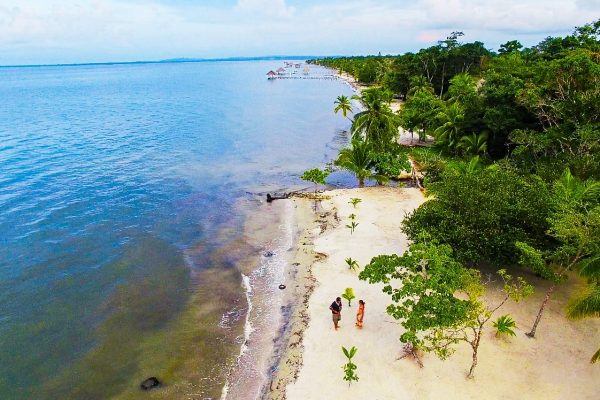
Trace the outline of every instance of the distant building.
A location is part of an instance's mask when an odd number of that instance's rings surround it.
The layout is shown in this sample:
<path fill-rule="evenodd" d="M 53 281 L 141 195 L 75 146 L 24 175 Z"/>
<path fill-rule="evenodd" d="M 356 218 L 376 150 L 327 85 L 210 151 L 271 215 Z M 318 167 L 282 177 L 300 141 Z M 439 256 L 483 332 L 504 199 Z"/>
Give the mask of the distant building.
<path fill-rule="evenodd" d="M 303 74 L 305 75 L 309 75 L 310 71 L 309 67 L 308 66 L 303 69 Z"/>
<path fill-rule="evenodd" d="M 276 72 L 280 75 L 285 74 L 286 70 L 285 72 L 285 69 L 280 67 L 281 68 L 278 68 Z"/>
<path fill-rule="evenodd" d="M 267 73 L 268 79 L 275 79 L 275 78 L 277 74 L 277 73 L 271 70 Z"/>

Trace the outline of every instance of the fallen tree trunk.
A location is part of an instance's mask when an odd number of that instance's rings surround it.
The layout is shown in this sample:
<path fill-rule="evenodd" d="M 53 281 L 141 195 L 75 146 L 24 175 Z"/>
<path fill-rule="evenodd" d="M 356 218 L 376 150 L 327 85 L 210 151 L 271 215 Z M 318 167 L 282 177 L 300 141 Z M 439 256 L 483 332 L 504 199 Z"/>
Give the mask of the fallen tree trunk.
<path fill-rule="evenodd" d="M 269 203 L 275 200 L 283 199 L 287 199 L 290 197 L 290 193 L 285 193 L 281 195 L 272 195 L 268 193 L 266 197 L 267 198 L 267 202 Z"/>

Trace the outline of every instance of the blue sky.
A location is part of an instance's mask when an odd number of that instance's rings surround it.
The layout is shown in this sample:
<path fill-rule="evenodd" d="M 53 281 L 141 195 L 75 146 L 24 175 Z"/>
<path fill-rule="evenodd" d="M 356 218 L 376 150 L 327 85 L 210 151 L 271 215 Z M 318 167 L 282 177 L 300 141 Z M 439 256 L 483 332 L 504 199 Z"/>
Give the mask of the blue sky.
<path fill-rule="evenodd" d="M 207 58 L 237 56 L 278 55 L 328 55 L 392 53 L 411 51 L 433 44 L 455 29 L 465 32 L 464 40 L 483 40 L 488 48 L 497 49 L 499 44 L 516 38 L 526 45 L 532 45 L 547 36 L 565 34 L 575 27 L 600 17 L 600 0 L 376 0 L 213 0 L 0 0 L 0 65 L 117 61 L 152 60 L 180 57 L 198 57 Z"/>

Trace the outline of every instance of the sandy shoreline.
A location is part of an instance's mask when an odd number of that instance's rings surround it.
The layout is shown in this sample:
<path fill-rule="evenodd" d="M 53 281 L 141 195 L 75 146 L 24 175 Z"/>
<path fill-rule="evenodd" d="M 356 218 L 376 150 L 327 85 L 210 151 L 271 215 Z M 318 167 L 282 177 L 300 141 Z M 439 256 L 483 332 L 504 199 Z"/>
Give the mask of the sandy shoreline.
<path fill-rule="evenodd" d="M 384 312 L 391 299 L 381 291 L 381 287 L 358 280 L 358 273 L 349 270 L 344 261 L 346 257 L 353 257 L 363 267 L 374 255 L 400 253 L 407 248 L 406 238 L 400 231 L 400 224 L 405 215 L 425 200 L 417 189 L 375 187 L 360 189 L 341 189 L 325 192 L 331 198 L 322 202 L 323 210 L 313 214 L 306 200 L 294 199 L 298 234 L 287 277 L 296 283 L 288 286 L 292 306 L 289 319 L 282 329 L 270 382 L 263 394 L 264 399 L 433 399 L 437 398 L 456 399 L 501 398 L 516 399 L 595 399 L 600 391 L 600 368 L 589 363 L 589 358 L 598 345 L 595 341 L 600 330 L 600 322 L 595 320 L 569 321 L 563 316 L 566 299 L 582 284 L 574 277 L 560 288 L 548 306 L 536 339 L 527 339 L 523 333 L 530 325 L 541 300 L 545 283 L 528 276 L 538 289 L 534 297 L 518 305 L 510 304 L 502 313 L 510 313 L 521 329 L 514 338 L 503 340 L 495 338 L 490 328 L 480 348 L 480 360 L 475 380 L 464 379 L 469 366 L 470 351 L 465 345 L 460 345 L 455 355 L 443 362 L 432 355 L 425 355 L 423 370 L 409 359 L 399 360 L 401 326 Z M 347 287 L 353 287 L 357 297 L 350 308 L 345 301 L 340 331 L 334 331 L 328 306 Z M 340 348 L 355 345 L 358 349 L 356 359 L 360 380 L 350 387 L 342 379 L 344 358 Z M 358 298 L 366 301 L 365 326 L 362 331 L 353 326 Z M 352 236 L 345 226 L 349 213 L 356 213 L 359 225 Z M 354 196 L 362 201 L 355 210 L 347 201 Z M 493 300 L 498 293 L 490 289 L 488 297 Z"/>

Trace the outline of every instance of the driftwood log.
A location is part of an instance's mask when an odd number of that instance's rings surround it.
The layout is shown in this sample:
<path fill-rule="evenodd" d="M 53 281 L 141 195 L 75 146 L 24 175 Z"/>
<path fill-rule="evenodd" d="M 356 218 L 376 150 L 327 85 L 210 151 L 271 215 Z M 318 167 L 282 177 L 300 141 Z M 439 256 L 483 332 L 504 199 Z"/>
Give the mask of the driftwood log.
<path fill-rule="evenodd" d="M 266 199 L 267 197 L 267 202 L 269 203 L 275 200 L 283 199 L 287 199 L 290 197 L 290 193 L 285 193 L 281 195 L 272 195 L 268 193 Z"/>
<path fill-rule="evenodd" d="M 302 190 L 297 191 L 293 191 L 288 193 L 278 194 L 273 194 L 267 193 L 266 198 L 267 202 L 270 203 L 275 200 L 294 198 L 306 198 L 312 200 L 325 200 L 331 197 L 322 193 L 314 192 L 306 192 Z"/>

